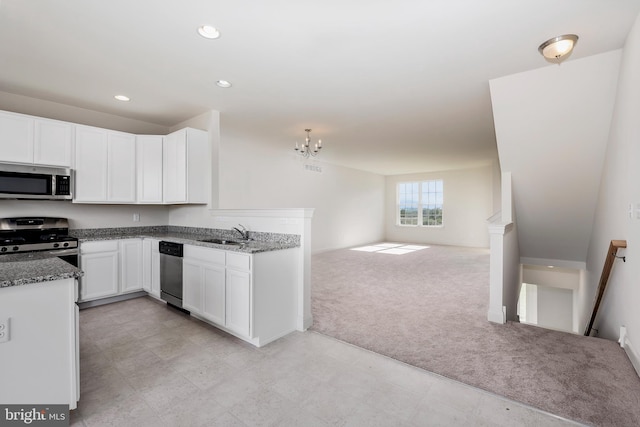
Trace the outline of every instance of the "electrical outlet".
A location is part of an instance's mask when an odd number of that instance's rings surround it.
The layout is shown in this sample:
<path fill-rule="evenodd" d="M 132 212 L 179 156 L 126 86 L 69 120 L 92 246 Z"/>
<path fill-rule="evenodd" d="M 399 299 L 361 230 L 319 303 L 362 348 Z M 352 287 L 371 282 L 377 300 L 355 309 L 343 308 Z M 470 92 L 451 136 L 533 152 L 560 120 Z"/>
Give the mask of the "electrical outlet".
<path fill-rule="evenodd" d="M 140 220 L 140 214 L 138 213 L 134 213 L 133 216 L 133 221 L 135 222 L 139 222 Z"/>
<path fill-rule="evenodd" d="M 10 318 L 6 318 L 4 319 L 0 319 L 0 343 L 7 342 L 9 341 L 10 337 Z"/>

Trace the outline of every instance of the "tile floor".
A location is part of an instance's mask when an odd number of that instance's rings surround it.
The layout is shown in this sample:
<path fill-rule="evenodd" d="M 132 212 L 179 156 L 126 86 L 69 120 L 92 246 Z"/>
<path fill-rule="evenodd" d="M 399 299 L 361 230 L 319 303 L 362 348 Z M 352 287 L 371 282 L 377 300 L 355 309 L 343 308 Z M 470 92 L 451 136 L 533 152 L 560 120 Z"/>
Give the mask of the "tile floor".
<path fill-rule="evenodd" d="M 78 409 L 71 412 L 71 426 L 297 426 L 559 426 L 576 424 L 427 372 L 313 332 L 295 332 L 262 348 L 256 348 L 147 297 L 82 310 L 80 316 L 81 396 Z"/>

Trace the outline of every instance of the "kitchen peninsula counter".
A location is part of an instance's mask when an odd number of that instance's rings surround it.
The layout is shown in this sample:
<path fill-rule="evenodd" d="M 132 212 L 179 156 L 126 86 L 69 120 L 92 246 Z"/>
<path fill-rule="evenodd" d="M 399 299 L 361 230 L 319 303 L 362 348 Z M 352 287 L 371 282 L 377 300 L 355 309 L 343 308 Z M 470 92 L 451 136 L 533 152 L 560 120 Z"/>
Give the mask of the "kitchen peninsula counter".
<path fill-rule="evenodd" d="M 70 278 L 77 279 L 84 274 L 78 268 L 58 258 L 32 253 L 27 258 L 27 254 L 16 255 L 12 254 L 0 256 L 0 288 L 45 282 L 51 282 Z"/>

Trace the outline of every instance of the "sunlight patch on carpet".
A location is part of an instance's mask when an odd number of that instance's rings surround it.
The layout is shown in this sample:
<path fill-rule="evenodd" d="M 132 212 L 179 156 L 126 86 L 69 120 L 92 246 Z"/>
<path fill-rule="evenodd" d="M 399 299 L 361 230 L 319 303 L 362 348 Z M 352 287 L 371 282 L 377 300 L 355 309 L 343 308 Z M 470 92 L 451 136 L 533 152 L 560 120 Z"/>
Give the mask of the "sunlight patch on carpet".
<path fill-rule="evenodd" d="M 415 245 L 406 244 L 390 243 L 380 243 L 378 244 L 365 246 L 353 248 L 351 250 L 367 252 L 371 252 L 387 254 L 400 255 L 415 252 L 415 251 L 429 248 L 429 246 Z"/>

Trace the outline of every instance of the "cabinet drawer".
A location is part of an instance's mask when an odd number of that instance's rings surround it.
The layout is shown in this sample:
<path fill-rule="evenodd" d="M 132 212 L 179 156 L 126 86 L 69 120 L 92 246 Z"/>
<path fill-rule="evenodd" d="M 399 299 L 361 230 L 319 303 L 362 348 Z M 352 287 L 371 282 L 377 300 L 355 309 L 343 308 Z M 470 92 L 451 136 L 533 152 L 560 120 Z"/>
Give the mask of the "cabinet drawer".
<path fill-rule="evenodd" d="M 104 252 L 119 251 L 118 240 L 108 240 L 106 241 L 98 241 L 82 242 L 80 245 L 80 253 L 83 254 Z"/>
<path fill-rule="evenodd" d="M 250 255 L 228 252 L 226 260 L 226 266 L 232 268 L 246 271 L 250 270 Z"/>
<path fill-rule="evenodd" d="M 209 248 L 190 245 L 184 245 L 184 257 L 198 260 L 203 261 L 210 263 L 224 265 L 225 263 L 225 251 Z"/>

